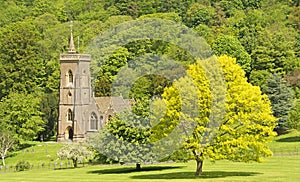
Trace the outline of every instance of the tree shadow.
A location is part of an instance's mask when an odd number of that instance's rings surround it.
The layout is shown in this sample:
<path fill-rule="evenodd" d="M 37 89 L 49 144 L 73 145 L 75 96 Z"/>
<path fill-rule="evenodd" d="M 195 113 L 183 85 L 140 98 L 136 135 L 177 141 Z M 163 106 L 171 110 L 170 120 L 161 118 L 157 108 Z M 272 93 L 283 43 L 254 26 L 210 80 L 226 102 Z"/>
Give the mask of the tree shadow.
<path fill-rule="evenodd" d="M 280 142 L 300 142 L 300 136 L 294 136 L 292 137 L 282 138 L 275 141 Z"/>
<path fill-rule="evenodd" d="M 148 167 L 143 167 L 139 170 L 136 170 L 133 166 L 132 168 L 128 167 L 120 168 L 108 169 L 98 170 L 90 171 L 87 173 L 96 174 L 115 174 L 130 173 L 137 172 L 154 171 L 160 171 L 169 169 L 173 169 L 184 168 L 181 166 L 146 166 Z"/>
<path fill-rule="evenodd" d="M 213 178 L 223 178 L 227 177 L 240 176 L 244 177 L 249 176 L 253 176 L 258 175 L 263 173 L 253 172 L 242 172 L 218 171 L 209 171 L 207 172 L 202 172 L 204 173 L 200 176 L 195 175 L 195 172 L 177 172 L 169 173 L 157 174 L 153 174 L 141 175 L 131 176 L 132 179 L 195 179 L 200 178 L 198 179 Z"/>
<path fill-rule="evenodd" d="M 23 150 L 31 147 L 36 145 L 37 144 L 24 143 L 23 144 L 19 144 L 18 146 L 18 150 Z"/>

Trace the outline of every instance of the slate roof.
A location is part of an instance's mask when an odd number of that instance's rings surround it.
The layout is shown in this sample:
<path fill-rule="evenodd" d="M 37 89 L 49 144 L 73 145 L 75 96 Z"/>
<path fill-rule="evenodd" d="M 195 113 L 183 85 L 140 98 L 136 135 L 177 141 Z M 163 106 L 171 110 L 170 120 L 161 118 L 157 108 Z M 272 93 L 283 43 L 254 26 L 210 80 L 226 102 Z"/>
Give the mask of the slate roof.
<path fill-rule="evenodd" d="M 119 97 L 96 97 L 94 98 L 97 106 L 98 106 L 100 112 L 103 113 L 104 113 L 110 109 L 112 109 L 114 113 L 115 112 L 120 112 L 126 109 L 130 109 L 135 100 L 131 99 L 125 99 L 121 96 L 117 96 Z"/>

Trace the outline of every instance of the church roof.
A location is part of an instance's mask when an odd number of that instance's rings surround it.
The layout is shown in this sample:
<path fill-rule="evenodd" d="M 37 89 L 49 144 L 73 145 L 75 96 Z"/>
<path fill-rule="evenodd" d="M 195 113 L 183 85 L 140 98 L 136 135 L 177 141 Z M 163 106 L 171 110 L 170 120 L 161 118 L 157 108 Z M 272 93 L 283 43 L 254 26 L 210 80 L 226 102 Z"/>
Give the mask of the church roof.
<path fill-rule="evenodd" d="M 133 99 L 125 99 L 121 96 L 117 96 L 119 97 L 96 97 L 94 98 L 96 103 L 98 107 L 100 112 L 105 113 L 107 110 L 112 109 L 114 113 L 115 112 L 119 112 L 123 111 L 127 109 L 130 109 L 134 101 Z"/>

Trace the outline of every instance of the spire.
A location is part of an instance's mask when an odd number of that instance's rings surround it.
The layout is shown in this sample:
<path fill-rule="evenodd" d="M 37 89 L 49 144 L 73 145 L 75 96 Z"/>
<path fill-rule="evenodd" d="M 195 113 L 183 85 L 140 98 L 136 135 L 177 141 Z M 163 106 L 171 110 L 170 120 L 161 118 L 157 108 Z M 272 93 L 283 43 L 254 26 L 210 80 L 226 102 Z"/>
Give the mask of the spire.
<path fill-rule="evenodd" d="M 70 29 L 71 33 L 70 37 L 70 41 L 68 53 L 73 54 L 71 53 L 76 53 L 76 51 L 73 39 L 73 35 L 72 31 L 73 33 L 72 29 L 73 25 L 73 21 L 71 21 L 70 24 Z"/>

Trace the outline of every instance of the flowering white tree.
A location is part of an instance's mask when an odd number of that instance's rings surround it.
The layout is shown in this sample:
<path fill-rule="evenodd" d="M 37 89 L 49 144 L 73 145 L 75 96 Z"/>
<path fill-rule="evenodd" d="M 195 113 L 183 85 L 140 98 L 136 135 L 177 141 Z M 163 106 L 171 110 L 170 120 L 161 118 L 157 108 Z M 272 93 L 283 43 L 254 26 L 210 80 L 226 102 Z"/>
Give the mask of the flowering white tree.
<path fill-rule="evenodd" d="M 85 145 L 81 143 L 69 143 L 65 145 L 63 145 L 65 146 L 58 150 L 57 155 L 60 159 L 68 159 L 73 161 L 73 164 L 75 168 L 78 166 L 78 161 L 82 161 L 91 157 L 92 155 L 92 151 L 88 149 L 89 148 Z"/>
<path fill-rule="evenodd" d="M 0 133 L 0 153 L 2 160 L 2 165 L 6 166 L 5 165 L 5 158 L 10 150 L 15 146 L 15 141 L 12 135 L 8 132 L 3 131 L 1 132 Z"/>

